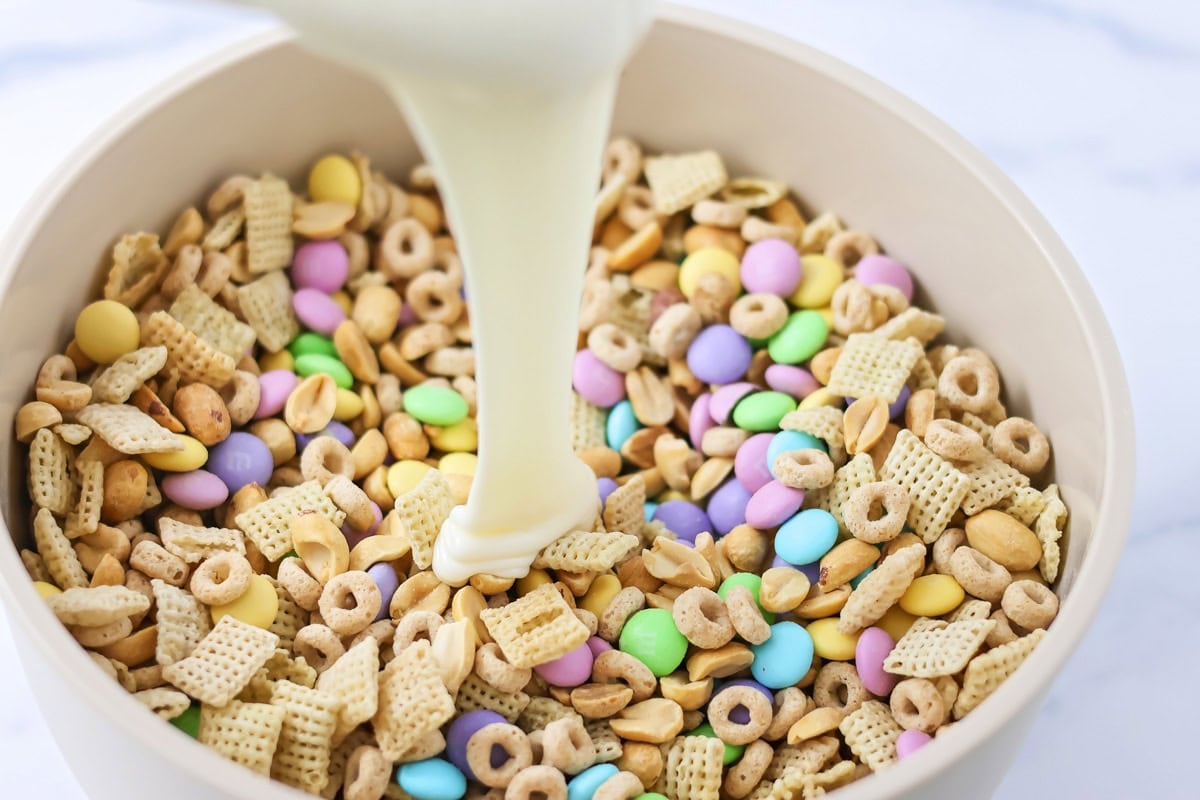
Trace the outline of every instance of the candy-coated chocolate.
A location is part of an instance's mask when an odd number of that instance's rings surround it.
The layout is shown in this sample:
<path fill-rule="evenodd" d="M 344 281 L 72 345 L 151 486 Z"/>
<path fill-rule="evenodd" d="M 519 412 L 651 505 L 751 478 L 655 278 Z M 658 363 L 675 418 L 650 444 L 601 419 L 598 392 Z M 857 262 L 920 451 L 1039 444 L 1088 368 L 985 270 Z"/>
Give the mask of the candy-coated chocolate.
<path fill-rule="evenodd" d="M 898 681 L 900 677 L 884 671 L 883 663 L 894 647 L 896 642 L 883 628 L 872 626 L 861 632 L 856 643 L 854 657 L 856 669 L 865 688 L 873 694 L 880 697 L 887 696 Z"/>
<path fill-rule="evenodd" d="M 642 426 L 635 416 L 631 403 L 626 399 L 622 399 L 611 407 L 606 421 L 605 432 L 606 443 L 610 448 L 619 452 L 624 443 Z"/>
<path fill-rule="evenodd" d="M 788 619 L 771 625 L 771 635 L 764 643 L 750 646 L 755 658 L 750 667 L 754 679 L 772 689 L 781 689 L 796 683 L 806 674 L 811 666 L 814 653 L 812 639 L 802 626 Z"/>
<path fill-rule="evenodd" d="M 164 477 L 160 484 L 163 494 L 174 503 L 185 508 L 200 511 L 214 508 L 229 498 L 229 489 L 221 478 L 211 472 L 204 470 L 194 470 L 189 472 L 171 474 Z"/>
<path fill-rule="evenodd" d="M 775 537 L 776 555 L 788 565 L 801 565 L 814 564 L 836 544 L 838 535 L 838 524 L 833 515 L 823 509 L 805 509 L 786 521 L 778 530 Z"/>
<path fill-rule="evenodd" d="M 264 486 L 268 484 L 275 465 L 270 450 L 262 440 L 250 433 L 243 431 L 236 431 L 210 451 L 207 465 L 208 469 L 225 483 L 230 493 L 234 493 L 247 484 L 254 483 Z"/>
<path fill-rule="evenodd" d="M 462 421 L 467 416 L 469 409 L 465 398 L 452 388 L 430 384 L 422 384 L 408 389 L 403 396 L 404 411 L 419 421 L 431 425 L 450 426 Z"/>
<path fill-rule="evenodd" d="M 534 669 L 549 685 L 569 688 L 578 686 L 586 682 L 590 678 L 594 657 L 591 649 L 585 642 L 557 659 L 535 666 Z"/>
<path fill-rule="evenodd" d="M 741 291 L 740 265 L 737 257 L 723 248 L 712 246 L 701 248 L 690 254 L 681 263 L 679 273 L 679 290 L 690 300 L 697 287 L 701 276 L 708 273 L 718 273 L 729 281 L 736 295 Z"/>
<path fill-rule="evenodd" d="M 316 374 L 328 374 L 339 388 L 350 389 L 353 385 L 354 379 L 348 368 L 334 356 L 313 353 L 300 356 L 295 358 L 295 370 L 301 377 L 306 377 Z"/>
<path fill-rule="evenodd" d="M 98 300 L 86 306 L 77 316 L 74 328 L 76 344 L 89 359 L 99 364 L 108 364 L 139 347 L 140 327 L 136 316 L 130 308 L 115 300 Z"/>
<path fill-rule="evenodd" d="M 693 542 L 699 533 L 706 531 L 711 532 L 713 526 L 707 514 L 696 504 L 683 500 L 670 500 L 659 504 L 654 514 L 653 519 L 660 521 L 681 539 Z"/>
<path fill-rule="evenodd" d="M 753 354 L 751 346 L 742 335 L 728 325 L 716 324 L 706 328 L 697 335 L 688 348 L 687 365 L 698 380 L 713 384 L 727 384 L 736 381 L 744 375 L 750 365 Z"/>
<path fill-rule="evenodd" d="M 647 666 L 656 677 L 661 677 L 669 674 L 679 667 L 687 653 L 688 641 L 678 629 L 670 611 L 663 609 L 649 608 L 638 611 L 628 619 L 620 634 L 618 647 Z"/>
<path fill-rule="evenodd" d="M 794 398 L 785 393 L 773 391 L 759 391 L 742 398 L 733 411 L 733 421 L 736 426 L 744 430 L 759 432 L 778 430 L 780 420 L 788 413 L 795 409 L 796 403 Z"/>
<path fill-rule="evenodd" d="M 772 360 L 777 363 L 786 364 L 797 364 L 810 359 L 823 347 L 828 336 L 829 327 L 823 315 L 811 310 L 802 310 L 791 314 L 782 328 L 770 337 L 767 348 Z"/>
<path fill-rule="evenodd" d="M 590 403 L 602 408 L 608 408 L 615 405 L 625 397 L 625 383 L 623 374 L 613 369 L 603 362 L 589 349 L 585 348 L 576 352 L 572 372 L 572 384 L 576 392 Z"/>
<path fill-rule="evenodd" d="M 805 494 L 804 490 L 792 488 L 776 480 L 772 480 L 755 492 L 747 504 L 745 512 L 746 522 L 754 528 L 767 529 L 780 525 L 798 512 L 803 502 Z"/>
<path fill-rule="evenodd" d="M 706 511 L 712 525 L 714 534 L 724 535 L 746 521 L 746 508 L 753 494 L 737 480 L 731 478 L 715 490 L 709 499 Z"/>
<path fill-rule="evenodd" d="M 802 260 L 795 247 L 786 241 L 776 238 L 768 238 L 756 242 L 748 247 L 742 256 L 740 272 L 741 281 L 747 292 L 772 294 L 787 298 L 796 290 L 802 280 Z"/>
<path fill-rule="evenodd" d="M 460 769 L 447 760 L 435 757 L 413 762 L 402 764 L 396 769 L 396 781 L 402 789 L 416 800 L 459 800 L 466 794 L 467 779 Z"/>
<path fill-rule="evenodd" d="M 881 284 L 891 286 L 901 291 L 910 302 L 912 300 L 914 289 L 912 276 L 906 268 L 897 261 L 885 255 L 879 254 L 870 254 L 862 257 L 855 266 L 854 277 L 861 283 L 868 286 Z"/>
<path fill-rule="evenodd" d="M 345 284 L 349 269 L 349 257 L 344 246 L 336 240 L 320 240 L 305 243 L 296 250 L 290 271 L 293 284 L 298 289 L 313 289 L 329 294 L 336 292 Z"/>
<path fill-rule="evenodd" d="M 739 482 L 750 492 L 757 491 L 773 479 L 767 458 L 767 451 L 773 439 L 773 434 L 764 432 L 752 436 L 741 445 L 735 455 L 734 473 Z"/>

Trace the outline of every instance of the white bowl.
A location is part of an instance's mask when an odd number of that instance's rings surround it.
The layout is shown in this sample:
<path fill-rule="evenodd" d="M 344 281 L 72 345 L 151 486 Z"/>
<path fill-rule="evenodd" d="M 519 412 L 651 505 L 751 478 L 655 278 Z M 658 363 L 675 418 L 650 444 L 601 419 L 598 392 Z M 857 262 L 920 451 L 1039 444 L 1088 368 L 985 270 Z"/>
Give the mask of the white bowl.
<path fill-rule="evenodd" d="M 816 51 L 767 32 L 692 11 L 668 8 L 624 76 L 614 127 L 656 150 L 718 149 L 737 173 L 785 178 L 812 209 L 832 209 L 876 236 L 892 254 L 914 269 L 926 299 L 947 318 L 949 340 L 979 344 L 995 357 L 1004 377 L 1009 408 L 1034 418 L 1053 442 L 1056 476 L 1071 510 L 1070 541 L 1060 580 L 1065 602 L 1049 636 L 1015 676 L 951 732 L 900 765 L 838 791 L 843 800 L 890 797 L 953 798 L 989 795 L 1005 773 L 1048 690 L 1100 606 L 1123 546 L 1134 483 L 1133 432 L 1128 392 L 1112 336 L 1084 276 L 1058 238 L 1021 193 L 979 153 L 927 113 L 883 85 Z M 7 379 L 0 389 L 0 475 L 5 523 L 18 547 L 31 541 L 22 459 L 12 437 L 12 414 L 24 402 L 41 361 L 68 341 L 75 313 L 96 290 L 108 249 L 122 231 L 166 229 L 176 213 L 232 172 L 269 170 L 298 182 L 316 153 L 359 147 L 396 175 L 419 157 L 398 111 L 380 89 L 363 78 L 304 53 L 280 33 L 251 40 L 165 82 L 98 132 L 35 195 L 0 252 L 0 330 Z M 92 664 L 35 593 L 14 548 L 1 546 L 0 589 L 30 682 L 62 751 L 91 798 L 292 800 L 303 795 L 233 765 L 154 718 Z"/>

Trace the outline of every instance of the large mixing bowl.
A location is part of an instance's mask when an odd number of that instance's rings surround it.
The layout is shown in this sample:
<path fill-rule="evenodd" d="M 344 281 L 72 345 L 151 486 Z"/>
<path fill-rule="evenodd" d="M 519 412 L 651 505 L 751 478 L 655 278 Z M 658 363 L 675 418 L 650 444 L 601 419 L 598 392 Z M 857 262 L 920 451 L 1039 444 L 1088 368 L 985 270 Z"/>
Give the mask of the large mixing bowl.
<path fill-rule="evenodd" d="M 890 797 L 953 798 L 986 796 L 998 785 L 1059 671 L 1082 638 L 1099 607 L 1123 547 L 1135 479 L 1130 400 L 1112 336 L 1079 267 L 1037 211 L 995 167 L 937 120 L 883 85 L 822 54 L 769 33 L 691 11 L 668 9 L 624 75 L 614 126 L 654 150 L 675 151 L 711 147 L 726 155 L 732 172 L 785 178 L 812 210 L 834 209 L 914 269 L 927 301 L 947 318 L 950 341 L 976 343 L 993 355 L 1004 376 L 1009 409 L 1035 419 L 1054 444 L 1056 477 L 1072 513 L 1060 589 L 1065 602 L 1049 636 L 1019 671 L 961 724 L 907 761 L 837 792 L 845 800 Z M 12 436 L 12 415 L 27 398 L 40 362 L 67 342 L 76 312 L 97 289 L 102 262 L 120 233 L 141 229 L 165 231 L 180 207 L 197 201 L 231 171 L 273 171 L 298 183 L 315 154 L 358 147 L 395 175 L 419 158 L 403 119 L 380 87 L 357 75 L 307 54 L 279 33 L 249 41 L 167 81 L 90 138 L 34 197 L 0 250 L 0 341 L 5 343 L 0 401 L 0 471 L 4 520 L 17 547 L 31 544 L 22 455 Z M 0 545 L 0 590 L 28 676 L 52 733 L 91 798 L 294 800 L 303 796 L 226 761 L 153 717 L 93 664 L 37 596 L 14 548 Z"/>

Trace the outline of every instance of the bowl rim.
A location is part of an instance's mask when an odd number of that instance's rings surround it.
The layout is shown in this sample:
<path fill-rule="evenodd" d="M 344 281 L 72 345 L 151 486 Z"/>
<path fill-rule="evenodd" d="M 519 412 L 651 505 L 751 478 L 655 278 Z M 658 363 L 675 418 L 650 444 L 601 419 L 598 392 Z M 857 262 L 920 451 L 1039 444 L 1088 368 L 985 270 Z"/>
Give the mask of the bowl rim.
<path fill-rule="evenodd" d="M 1026 196 L 981 151 L 917 103 L 873 77 L 806 44 L 758 26 L 707 11 L 663 3 L 656 21 L 732 39 L 811 69 L 878 106 L 919 131 L 996 197 L 1039 249 L 1064 288 L 1081 327 L 1102 389 L 1099 399 L 1109 451 L 1093 537 L 1069 597 L 1056 620 L 1055 633 L 1040 644 L 1026 668 L 1017 671 L 994 695 L 998 700 L 981 706 L 950 736 L 886 771 L 886 784 L 875 774 L 840 790 L 845 800 L 859 800 L 913 790 L 981 746 L 1028 706 L 1039 702 L 1090 626 L 1106 594 L 1128 535 L 1135 484 L 1126 473 L 1134 462 L 1134 428 L 1129 389 L 1115 340 L 1091 287 L 1068 248 Z M 200 783 L 221 787 L 231 795 L 260 800 L 295 800 L 309 795 L 251 774 L 194 741 L 156 735 L 161 728 L 148 724 L 139 714 L 128 714 L 130 696 L 112 680 L 102 676 L 34 592 L 14 548 L 0 547 L 0 574 L 21 580 L 0 580 L 0 591 L 9 619 L 20 623 L 19 641 L 31 643 L 48 664 L 68 660 L 60 675 L 124 733 Z M 293 33 L 281 27 L 246 37 L 176 71 L 113 114 L 60 162 L 11 222 L 0 249 L 0 293 L 7 291 L 30 241 L 80 171 L 166 101 L 234 65 L 294 41 Z M 0 518 L 0 529 L 9 534 L 6 522 Z"/>

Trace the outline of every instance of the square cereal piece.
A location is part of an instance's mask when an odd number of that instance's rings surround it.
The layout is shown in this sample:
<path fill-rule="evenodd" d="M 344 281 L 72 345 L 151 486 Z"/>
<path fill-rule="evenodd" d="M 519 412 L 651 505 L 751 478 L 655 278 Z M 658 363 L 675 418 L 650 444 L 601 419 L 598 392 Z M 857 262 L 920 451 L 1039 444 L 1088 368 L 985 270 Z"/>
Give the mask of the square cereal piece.
<path fill-rule="evenodd" d="M 933 678 L 957 673 L 963 669 L 983 644 L 996 622 L 990 619 L 970 619 L 949 623 L 938 619 L 918 618 L 892 650 L 884 662 L 884 669 L 891 674 L 922 678 Z"/>
<path fill-rule="evenodd" d="M 533 562 L 533 567 L 578 572 L 602 572 L 608 570 L 641 542 L 640 538 L 632 534 L 576 531 L 562 536 L 541 551 Z"/>
<path fill-rule="evenodd" d="M 603 524 L 606 530 L 612 532 L 631 533 L 640 532 L 645 524 L 645 502 L 646 498 L 645 479 L 640 475 L 635 475 L 610 494 L 606 501 L 603 514 Z"/>
<path fill-rule="evenodd" d="M 212 347 L 236 360 L 246 353 L 255 342 L 256 334 L 252 327 L 240 321 L 232 312 L 218 304 L 196 285 L 192 284 L 183 290 L 169 308 L 170 315 Z"/>
<path fill-rule="evenodd" d="M 104 369 L 92 383 L 94 401 L 119 404 L 125 403 L 137 389 L 164 368 L 167 358 L 167 349 L 162 346 L 140 348 L 121 356 L 108 367 Z"/>
<path fill-rule="evenodd" d="M 104 299 L 114 300 L 132 308 L 136 307 L 156 290 L 171 265 L 171 261 L 161 252 L 158 234 L 140 232 L 123 236 L 112 248 L 112 263 L 104 288 Z"/>
<path fill-rule="evenodd" d="M 966 669 L 961 689 L 954 704 L 953 713 L 955 719 L 960 719 L 975 708 L 995 691 L 1007 678 L 1011 676 L 1044 638 L 1046 630 L 1038 629 L 1027 635 L 993 649 L 972 659 Z"/>
<path fill-rule="evenodd" d="M 924 353 L 920 343 L 911 338 L 903 341 L 893 341 L 874 334 L 860 334 L 851 334 L 832 370 L 827 387 L 830 392 L 836 395 L 859 398 L 874 394 L 890 403 L 895 401 L 917 361 Z"/>
<path fill-rule="evenodd" d="M 291 233 L 293 198 L 287 182 L 274 176 L 266 174 L 246 187 L 243 196 L 243 206 L 246 215 L 245 234 L 247 249 L 247 265 L 251 273 L 261 273 L 284 269 L 291 263 L 293 252 L 293 241 Z"/>
<path fill-rule="evenodd" d="M 44 560 L 40 554 L 32 550 L 26 549 L 20 550 L 20 557 L 23 565 L 32 582 L 33 581 L 39 581 L 47 583 L 54 583 L 54 579 L 51 576 Z"/>
<path fill-rule="evenodd" d="M 929 449 L 909 430 L 901 429 L 879 473 L 881 479 L 895 481 L 908 492 L 912 503 L 907 521 L 915 533 L 930 545 L 944 531 L 970 489 L 970 479 L 960 471 Z"/>
<path fill-rule="evenodd" d="M 439 470 L 430 468 L 413 488 L 396 499 L 395 508 L 403 530 L 407 535 L 411 544 L 413 563 L 418 569 L 429 569 L 432 565 L 434 544 L 442 526 L 455 504 L 450 487 Z"/>
<path fill-rule="evenodd" d="M 90 534 L 96 531 L 99 523 L 104 492 L 104 465 L 97 461 L 76 461 L 76 470 L 79 480 L 79 498 L 74 513 L 72 530 L 84 534 Z"/>
<path fill-rule="evenodd" d="M 284 707 L 262 703 L 253 703 L 234 700 L 220 709 L 207 705 L 201 706 L 198 740 L 224 757 L 248 768 L 261 775 L 270 776 L 273 759 L 280 735 L 286 711 Z"/>
<path fill-rule="evenodd" d="M 915 364 L 906 382 L 911 392 L 927 389 L 936 389 L 937 383 L 937 377 L 927 357 L 922 355 Z"/>
<path fill-rule="evenodd" d="M 49 598 L 45 601 L 57 618 L 66 625 L 96 627 L 108 625 L 149 610 L 150 600 L 145 595 L 123 586 L 73 587 Z"/>
<path fill-rule="evenodd" d="M 232 379 L 237 359 L 216 349 L 165 311 L 155 311 L 143 326 L 142 338 L 147 344 L 166 346 L 168 353 L 167 368 L 177 370 L 185 382 L 201 382 L 219 390 Z"/>
<path fill-rule="evenodd" d="M 816 773 L 787 773 L 772 785 L 771 791 L 767 796 L 767 800 L 807 800 L 827 794 L 828 790 L 834 789 L 853 781 L 856 773 L 855 762 L 844 760 L 836 763 L 827 769 Z"/>
<path fill-rule="evenodd" d="M 887 339 L 902 341 L 911 337 L 915 339 L 922 345 L 926 345 L 938 336 L 945 329 L 945 320 L 940 316 L 911 305 L 906 309 L 877 328 L 872 333 Z"/>
<path fill-rule="evenodd" d="M 324 788 L 328 779 L 328 770 L 332 749 L 332 739 L 340 706 L 338 699 L 328 693 L 298 685 L 289 681 L 278 681 L 270 705 L 283 709 L 284 714 L 278 741 L 270 771 L 272 778 L 312 794 L 319 794 Z"/>
<path fill-rule="evenodd" d="M 71 447 L 49 429 L 43 428 L 37 431 L 30 445 L 29 454 L 28 485 L 29 496 L 33 503 L 60 516 L 68 514 L 75 506 L 77 489 L 73 475 L 75 455 Z"/>
<path fill-rule="evenodd" d="M 134 454 L 178 451 L 183 449 L 183 441 L 135 407 L 126 404 L 90 404 L 77 413 L 77 421 L 86 425 L 100 438 L 115 450 L 125 454 Z"/>
<path fill-rule="evenodd" d="M 664 771 L 664 795 L 677 800 L 719 800 L 723 771 L 723 761 L 725 746 L 718 738 L 703 736 L 683 736 L 675 739 L 668 751 Z"/>
<path fill-rule="evenodd" d="M 279 352 L 299 333 L 299 325 L 291 304 L 292 291 L 287 276 L 282 272 L 272 272 L 255 281 L 237 288 L 237 299 L 246 321 L 256 332 L 259 344 L 269 352 Z"/>
<path fill-rule="evenodd" d="M 1028 527 L 1033 528 L 1038 517 L 1046 507 L 1047 501 L 1042 492 L 1030 486 L 1018 487 L 1010 496 L 1000 501 L 996 507 Z"/>
<path fill-rule="evenodd" d="M 455 705 L 441 678 L 439 664 L 433 656 L 428 642 L 420 640 L 408 646 L 390 662 L 380 675 L 378 709 L 373 718 L 373 726 L 380 749 L 388 760 L 396 761 L 424 737 L 437 730 L 454 715 Z"/>
<path fill-rule="evenodd" d="M 261 669 L 265 672 L 265 676 L 270 682 L 287 681 L 309 688 L 315 688 L 318 675 L 313 667 L 309 666 L 303 657 L 299 656 L 292 657 L 290 650 L 281 647 L 277 648 Z"/>
<path fill-rule="evenodd" d="M 275 562 L 292 549 L 292 543 L 289 525 L 292 519 L 304 512 L 320 513 L 339 528 L 346 517 L 323 492 L 318 481 L 308 481 L 278 494 L 238 515 L 234 522 L 258 548 L 269 561 Z"/>
<path fill-rule="evenodd" d="M 840 617 L 837 627 L 839 632 L 848 635 L 856 633 L 876 622 L 899 601 L 915 578 L 924 568 L 926 548 L 918 543 L 900 548 L 886 558 L 853 589 L 840 612 Z"/>
<path fill-rule="evenodd" d="M 517 721 L 517 725 L 527 732 L 531 732 L 543 729 L 551 723 L 563 719 L 575 719 L 582 722 L 582 717 L 572 707 L 559 702 L 551 697 L 532 697 Z"/>
<path fill-rule="evenodd" d="M 1061 554 L 1059 542 L 1063 534 L 1068 517 L 1067 508 L 1060 498 L 1058 486 L 1052 483 L 1043 493 L 1045 507 L 1038 515 L 1034 525 L 1035 532 L 1042 545 L 1043 553 L 1038 565 L 1043 577 L 1048 582 L 1052 583 L 1058 576 Z"/>
<path fill-rule="evenodd" d="M 235 698 L 273 654 L 278 643 L 278 636 L 229 616 L 224 616 L 186 658 L 163 667 L 163 675 L 166 680 L 193 698 L 217 707 L 222 707 Z"/>
<path fill-rule="evenodd" d="M 821 736 L 798 744 L 777 746 L 773 757 L 764 774 L 764 779 L 771 782 L 778 780 L 789 774 L 816 774 L 838 753 L 839 741 L 831 736 Z"/>
<path fill-rule="evenodd" d="M 596 763 L 606 763 L 618 760 L 623 753 L 623 747 L 621 739 L 613 732 L 608 721 L 603 718 L 585 721 L 585 729 L 592 741 L 596 754 Z"/>
<path fill-rule="evenodd" d="M 968 491 L 962 501 L 961 507 L 965 514 L 972 515 L 991 507 L 1010 496 L 1018 489 L 1029 485 L 1029 478 L 993 455 L 987 454 L 982 459 L 958 466 L 959 471 L 968 477 L 970 483 Z"/>
<path fill-rule="evenodd" d="M 34 539 L 45 568 L 53 584 L 64 590 L 88 587 L 90 582 L 69 540 L 63 532 L 49 509 L 40 508 L 34 518 Z"/>
<path fill-rule="evenodd" d="M 995 427 L 978 416 L 969 412 L 964 411 L 961 415 L 961 423 L 980 434 L 985 447 L 990 449 L 992 435 Z"/>
<path fill-rule="evenodd" d="M 170 720 L 178 716 L 190 707 L 191 703 L 190 698 L 181 692 L 165 687 L 160 687 L 134 692 L 133 698 L 164 720 Z"/>
<path fill-rule="evenodd" d="M 720 191 L 728 181 L 726 169 L 720 157 L 715 151 L 709 150 L 693 153 L 652 157 L 644 160 L 644 174 L 653 195 L 655 208 L 660 214 L 669 215 L 684 209 Z"/>
<path fill-rule="evenodd" d="M 484 609 L 479 616 L 509 662 L 519 668 L 531 667 L 551 661 L 571 651 L 588 639 L 588 629 L 575 615 L 564 599 L 553 586 L 543 585 L 536 590 L 499 608 Z"/>
<path fill-rule="evenodd" d="M 367 636 L 358 644 L 347 651 L 317 678 L 316 688 L 337 698 L 340 703 L 339 717 L 333 738 L 335 746 L 360 724 L 371 719 L 378 709 L 379 691 L 379 645 L 375 638 Z"/>
<path fill-rule="evenodd" d="M 607 414 L 605 410 L 592 404 L 576 393 L 572 392 L 571 430 L 573 452 L 578 453 L 594 447 L 606 446 L 605 425 Z"/>
<path fill-rule="evenodd" d="M 780 429 L 804 432 L 823 440 L 831 447 L 843 447 L 845 443 L 843 413 L 841 409 L 825 406 L 809 409 L 799 409 L 788 413 L 780 421 Z"/>
<path fill-rule="evenodd" d="M 244 536 L 240 530 L 197 526 L 182 522 L 164 515 L 158 520 L 159 533 L 163 547 L 169 552 L 181 558 L 189 564 L 197 564 L 212 556 L 225 552 L 245 554 Z"/>
<path fill-rule="evenodd" d="M 510 693 L 500 692 L 473 672 L 462 683 L 455 698 L 456 711 L 461 714 L 475 710 L 486 709 L 498 713 L 511 723 L 515 723 L 531 701 L 530 696 L 520 690 Z"/>
<path fill-rule="evenodd" d="M 247 216 L 242 206 L 238 205 L 224 213 L 214 221 L 212 228 L 207 232 L 200 244 L 204 251 L 224 250 L 234 243 L 242 231 Z"/>
<path fill-rule="evenodd" d="M 859 453 L 835 472 L 833 481 L 830 486 L 813 494 L 817 496 L 814 500 L 818 507 L 824 508 L 835 518 L 843 535 L 848 535 L 849 531 L 845 525 L 843 515 L 844 509 L 852 493 L 857 489 L 865 485 L 877 481 L 873 460 L 868 453 Z"/>
<path fill-rule="evenodd" d="M 207 608 L 188 591 L 168 584 L 160 579 L 152 579 L 151 584 L 156 606 L 156 617 L 158 628 L 156 647 L 156 662 L 163 668 L 187 658 L 211 630 L 211 615 Z"/>
<path fill-rule="evenodd" d="M 299 605 L 283 586 L 274 578 L 265 576 L 275 590 L 278 601 L 278 608 L 275 618 L 267 630 L 280 637 L 280 646 L 290 651 L 293 647 L 296 634 L 309 623 L 310 617 L 309 612 Z M 303 681 L 290 677 L 294 682 L 303 683 Z M 305 685 L 311 685 L 312 681 Z"/>
<path fill-rule="evenodd" d="M 896 742 L 903 729 L 895 720 L 888 705 L 876 700 L 869 700 L 841 721 L 839 728 L 849 749 L 861 762 L 875 772 L 897 761 Z"/>
<path fill-rule="evenodd" d="M 967 599 L 956 609 L 946 616 L 946 621 L 951 623 L 966 620 L 981 620 L 988 619 L 992 613 L 990 601 L 976 599 Z"/>

